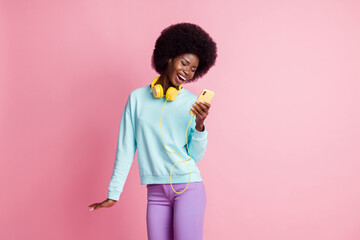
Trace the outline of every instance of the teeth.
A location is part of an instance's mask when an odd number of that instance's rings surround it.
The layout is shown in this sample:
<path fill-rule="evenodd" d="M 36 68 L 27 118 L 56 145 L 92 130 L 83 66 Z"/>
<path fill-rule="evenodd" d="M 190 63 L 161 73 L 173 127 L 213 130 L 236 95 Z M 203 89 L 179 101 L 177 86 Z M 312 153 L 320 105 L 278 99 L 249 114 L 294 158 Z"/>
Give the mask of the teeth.
<path fill-rule="evenodd" d="M 182 76 L 179 74 L 178 75 L 181 79 L 185 81 L 186 79 Z"/>

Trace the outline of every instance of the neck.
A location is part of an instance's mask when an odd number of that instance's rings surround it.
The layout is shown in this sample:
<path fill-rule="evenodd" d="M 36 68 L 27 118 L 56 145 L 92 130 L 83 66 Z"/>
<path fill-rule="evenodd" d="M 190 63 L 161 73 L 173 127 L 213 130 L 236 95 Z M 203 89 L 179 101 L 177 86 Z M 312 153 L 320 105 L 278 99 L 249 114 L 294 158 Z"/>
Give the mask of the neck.
<path fill-rule="evenodd" d="M 170 82 L 168 78 L 165 74 L 162 74 L 159 78 L 157 82 L 157 84 L 161 84 L 163 88 L 164 93 L 166 93 L 167 90 L 170 86 Z"/>

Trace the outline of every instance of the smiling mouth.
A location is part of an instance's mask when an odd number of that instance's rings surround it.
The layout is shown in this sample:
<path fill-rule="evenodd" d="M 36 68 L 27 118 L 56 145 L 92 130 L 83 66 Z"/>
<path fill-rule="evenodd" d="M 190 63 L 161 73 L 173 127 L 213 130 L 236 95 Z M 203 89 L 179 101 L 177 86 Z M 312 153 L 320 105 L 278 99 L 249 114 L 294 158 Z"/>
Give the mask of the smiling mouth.
<path fill-rule="evenodd" d="M 180 84 L 184 83 L 187 79 L 181 75 L 179 74 L 177 74 L 177 82 L 182 83 Z"/>

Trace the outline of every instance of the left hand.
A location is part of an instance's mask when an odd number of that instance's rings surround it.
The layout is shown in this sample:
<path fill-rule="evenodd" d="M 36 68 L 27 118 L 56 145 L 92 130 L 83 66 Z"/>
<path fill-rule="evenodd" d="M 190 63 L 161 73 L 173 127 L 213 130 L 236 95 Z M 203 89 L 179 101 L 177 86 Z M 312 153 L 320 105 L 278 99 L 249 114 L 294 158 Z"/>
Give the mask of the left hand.
<path fill-rule="evenodd" d="M 204 127 L 204 122 L 205 118 L 209 115 L 209 109 L 211 106 L 211 104 L 206 102 L 198 102 L 196 101 L 193 105 L 192 109 L 191 109 L 194 114 L 195 114 L 196 118 L 195 120 L 196 124 L 196 130 L 202 132 Z"/>

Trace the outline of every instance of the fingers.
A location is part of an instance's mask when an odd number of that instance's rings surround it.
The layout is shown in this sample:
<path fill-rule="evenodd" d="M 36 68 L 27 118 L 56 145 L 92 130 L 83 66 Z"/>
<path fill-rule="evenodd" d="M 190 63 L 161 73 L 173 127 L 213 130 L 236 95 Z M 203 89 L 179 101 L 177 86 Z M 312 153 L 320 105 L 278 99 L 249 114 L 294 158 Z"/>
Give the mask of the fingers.
<path fill-rule="evenodd" d="M 116 204 L 117 200 L 108 199 L 104 200 L 104 201 L 100 203 L 95 203 L 87 206 L 90 207 L 92 208 L 89 211 L 97 210 L 98 208 L 111 207 Z"/>
<path fill-rule="evenodd" d="M 195 103 L 192 109 L 192 111 L 196 113 L 197 118 L 204 118 L 206 117 L 206 113 L 203 111 L 201 107 L 200 107 L 196 104 Z"/>
<path fill-rule="evenodd" d="M 197 102 L 195 103 L 194 104 L 192 110 L 195 114 L 196 112 L 197 117 L 204 118 L 206 118 L 209 113 L 209 109 L 211 105 L 209 103 L 203 102 Z"/>
<path fill-rule="evenodd" d="M 199 107 L 194 105 L 194 108 L 193 106 L 192 110 L 195 114 L 197 118 L 205 118 L 206 116 L 206 112 L 205 114 L 202 110 L 201 111 Z"/>
<path fill-rule="evenodd" d="M 87 206 L 89 207 L 94 207 L 98 205 L 100 203 L 95 203 L 93 204 Z"/>
<path fill-rule="evenodd" d="M 99 203 L 95 203 L 90 205 L 87 207 L 91 207 L 92 208 L 88 211 L 92 211 L 95 210 L 100 207 L 101 207 L 101 204 Z"/>
<path fill-rule="evenodd" d="M 207 113 L 208 115 L 208 111 L 211 106 L 211 104 L 206 102 L 198 102 L 197 100 L 194 104 L 194 106 L 199 106 L 201 110 Z"/>
<path fill-rule="evenodd" d="M 204 105 L 208 107 L 206 108 L 210 108 L 211 106 L 211 104 L 206 102 L 202 102 L 203 104 Z"/>

